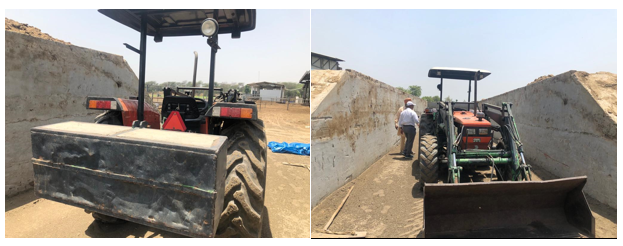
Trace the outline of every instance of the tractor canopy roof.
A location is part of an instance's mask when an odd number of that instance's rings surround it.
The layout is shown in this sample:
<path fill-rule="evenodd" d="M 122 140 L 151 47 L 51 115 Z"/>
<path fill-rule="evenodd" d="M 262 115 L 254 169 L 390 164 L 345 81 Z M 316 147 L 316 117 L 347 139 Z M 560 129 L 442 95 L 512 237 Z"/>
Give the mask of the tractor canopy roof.
<path fill-rule="evenodd" d="M 100 9 L 99 12 L 116 21 L 135 30 L 140 32 L 141 22 L 141 16 L 146 16 L 148 25 L 147 30 L 147 35 L 152 36 L 158 34 L 164 37 L 169 36 L 183 36 L 202 35 L 201 28 L 202 22 L 207 18 L 212 18 L 218 21 L 219 26 L 218 33 L 221 34 L 232 33 L 232 37 L 239 37 L 241 32 L 250 31 L 255 28 L 256 20 L 256 11 L 252 9 L 202 9 L 184 10 L 176 9 L 172 10 L 160 9 L 129 10 L 123 9 Z"/>
<path fill-rule="evenodd" d="M 457 79 L 458 80 L 476 80 L 476 73 L 480 72 L 477 80 L 481 80 L 491 74 L 491 72 L 486 70 L 477 69 L 461 68 L 434 67 L 428 71 L 428 77 L 435 78 Z"/>

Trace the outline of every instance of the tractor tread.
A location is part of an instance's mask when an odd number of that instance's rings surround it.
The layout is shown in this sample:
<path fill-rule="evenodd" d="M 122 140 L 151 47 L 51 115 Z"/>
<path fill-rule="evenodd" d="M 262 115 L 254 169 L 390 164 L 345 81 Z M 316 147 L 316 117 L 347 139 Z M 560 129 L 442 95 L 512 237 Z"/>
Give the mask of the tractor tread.
<path fill-rule="evenodd" d="M 437 183 L 438 178 L 439 174 L 438 159 L 438 149 L 437 138 L 432 135 L 425 135 L 420 138 L 419 155 L 419 160 L 420 176 L 419 183 Z"/>
<path fill-rule="evenodd" d="M 264 200 L 267 154 L 266 137 L 262 121 L 243 121 L 225 122 L 223 126 L 222 135 L 227 136 L 227 174 L 224 195 L 223 210 L 216 233 L 216 237 L 260 237 L 262 225 L 262 212 L 264 208 Z"/>

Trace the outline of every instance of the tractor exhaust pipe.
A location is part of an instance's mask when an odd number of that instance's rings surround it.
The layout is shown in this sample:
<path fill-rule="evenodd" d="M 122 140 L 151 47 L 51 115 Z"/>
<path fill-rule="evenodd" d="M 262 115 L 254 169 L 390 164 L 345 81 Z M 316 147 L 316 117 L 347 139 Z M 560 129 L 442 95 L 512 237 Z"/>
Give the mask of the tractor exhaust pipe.
<path fill-rule="evenodd" d="M 194 66 L 193 79 L 192 87 L 196 87 L 196 80 L 197 70 L 198 58 L 198 54 L 195 50 L 194 52 L 195 58 Z M 191 96 L 192 97 L 194 98 L 195 96 L 195 89 L 192 89 Z"/>
<path fill-rule="evenodd" d="M 474 81 L 474 115 L 475 117 L 478 110 L 477 90 L 477 84 L 480 73 L 480 70 L 476 73 Z M 471 90 L 471 86 L 470 84 L 470 88 Z M 470 82 L 471 84 L 471 81 Z"/>
<path fill-rule="evenodd" d="M 208 96 L 208 104 L 210 108 L 213 104 L 214 100 L 213 101 L 214 90 L 215 62 L 217 50 L 221 48 L 218 45 L 218 35 L 214 35 L 214 36 L 208 39 L 208 43 L 211 48 L 210 67 L 209 87 Z"/>
<path fill-rule="evenodd" d="M 595 221 L 582 190 L 587 180 L 586 176 L 543 181 L 499 181 L 482 183 L 442 184 L 425 184 L 424 191 L 424 235 L 428 238 L 526 238 L 595 237 Z"/>

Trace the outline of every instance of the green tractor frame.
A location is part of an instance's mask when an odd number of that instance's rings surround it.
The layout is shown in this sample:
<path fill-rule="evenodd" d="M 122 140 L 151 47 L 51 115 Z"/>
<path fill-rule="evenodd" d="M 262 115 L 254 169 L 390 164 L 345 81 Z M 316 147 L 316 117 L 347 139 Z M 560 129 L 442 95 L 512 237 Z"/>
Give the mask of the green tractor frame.
<path fill-rule="evenodd" d="M 437 86 L 443 99 L 443 79 L 469 80 L 468 102 L 438 102 L 429 104 L 421 118 L 420 127 L 420 143 L 417 163 L 420 171 L 419 181 L 422 185 L 424 196 L 424 236 L 429 237 L 493 237 L 500 238 L 523 237 L 587 237 L 594 236 L 594 219 L 582 190 L 586 182 L 586 176 L 545 181 L 532 181 L 532 171 L 524 156 L 523 144 L 512 111 L 512 103 L 504 102 L 499 106 L 484 103 L 479 105 L 477 99 L 477 82 L 492 74 L 487 70 L 436 67 L 429 70 L 428 77 L 439 78 L 442 82 Z M 484 170 L 490 170 L 489 176 L 490 182 L 472 182 L 464 175 L 467 171 Z M 472 79 L 474 83 L 474 102 L 470 101 Z"/>

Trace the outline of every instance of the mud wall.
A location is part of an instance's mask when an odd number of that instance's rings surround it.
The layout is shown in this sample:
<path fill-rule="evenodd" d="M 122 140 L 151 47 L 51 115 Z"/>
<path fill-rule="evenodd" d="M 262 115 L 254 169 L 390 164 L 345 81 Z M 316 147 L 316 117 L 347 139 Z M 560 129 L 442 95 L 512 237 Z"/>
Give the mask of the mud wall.
<path fill-rule="evenodd" d="M 404 98 L 413 98 L 416 105 L 415 111 L 420 115 L 426 105 L 425 101 L 403 92 L 393 87 L 353 70 L 311 70 L 311 140 L 312 149 L 311 164 L 311 175 L 314 181 L 311 191 L 311 206 L 315 206 L 320 200 L 350 180 L 355 178 L 386 153 L 399 141 L 394 124 L 395 115 L 398 109 L 403 103 Z"/>
<path fill-rule="evenodd" d="M 38 38 L 5 30 L 5 195 L 10 196 L 22 191 L 32 188 L 33 174 L 31 160 L 31 146 L 30 131 L 32 127 L 72 120 L 90 122 L 100 111 L 86 110 L 86 96 L 128 97 L 137 95 L 138 79 L 123 57 L 98 51 Z"/>
<path fill-rule="evenodd" d="M 512 109 L 524 148 L 527 163 L 544 169 L 559 177 L 568 177 L 585 175 L 589 178 L 584 190 L 586 194 L 616 209 L 617 153 L 617 116 L 616 99 L 617 75 L 603 72 L 592 74 L 584 72 L 570 71 L 559 75 L 540 78 L 527 86 L 484 100 L 487 103 L 500 105 L 501 102 L 513 102 Z"/>

